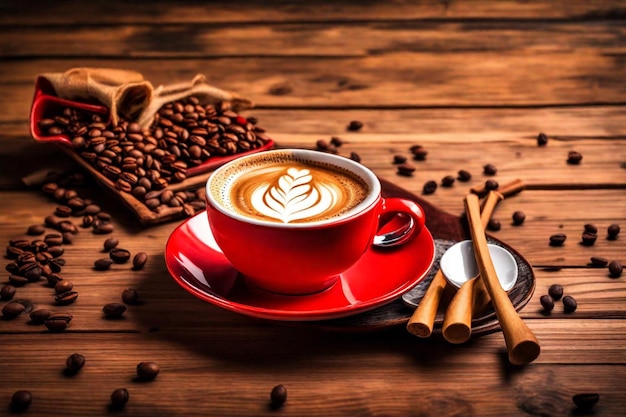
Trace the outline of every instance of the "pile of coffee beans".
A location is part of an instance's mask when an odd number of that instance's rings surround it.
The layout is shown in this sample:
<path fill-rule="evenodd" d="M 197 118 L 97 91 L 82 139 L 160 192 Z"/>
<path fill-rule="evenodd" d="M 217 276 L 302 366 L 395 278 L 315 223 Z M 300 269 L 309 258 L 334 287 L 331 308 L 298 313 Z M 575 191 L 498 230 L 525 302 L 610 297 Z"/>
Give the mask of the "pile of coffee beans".
<path fill-rule="evenodd" d="M 114 183 L 118 190 L 130 193 L 154 211 L 162 204 L 175 208 L 197 198 L 185 192 L 164 194 L 169 184 L 186 180 L 188 168 L 200 165 L 215 156 L 233 155 L 259 148 L 269 141 L 264 129 L 256 125 L 256 119 L 242 117 L 231 109 L 229 103 L 201 105 L 198 97 L 192 97 L 166 104 L 158 111 L 151 126 L 143 130 L 138 123 L 122 119 L 117 126 L 105 122 L 101 115 L 70 108 L 64 109 L 61 114 L 39 120 L 38 125 L 43 134 L 52 135 L 65 134 L 69 136 L 74 149 L 81 157 Z"/>
<path fill-rule="evenodd" d="M 553 310 L 555 305 L 555 301 L 562 300 L 563 306 L 563 311 L 566 313 L 570 313 L 574 312 L 577 308 L 577 303 L 573 296 L 567 295 L 563 297 L 564 291 L 562 286 L 558 284 L 552 284 L 548 290 L 548 294 L 540 296 L 540 302 L 545 312 L 549 312 Z"/>

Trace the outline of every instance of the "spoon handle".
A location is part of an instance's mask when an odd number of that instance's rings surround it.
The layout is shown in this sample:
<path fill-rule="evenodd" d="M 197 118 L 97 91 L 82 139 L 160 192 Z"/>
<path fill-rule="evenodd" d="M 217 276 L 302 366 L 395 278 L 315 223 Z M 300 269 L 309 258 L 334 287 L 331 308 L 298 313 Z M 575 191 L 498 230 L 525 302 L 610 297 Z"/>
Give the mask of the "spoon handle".
<path fill-rule="evenodd" d="M 440 300 L 446 286 L 447 282 L 441 270 L 438 270 L 421 301 L 409 320 L 407 324 L 407 330 L 413 335 L 424 338 L 428 337 L 432 334 L 435 318 Z"/>
<path fill-rule="evenodd" d="M 534 334 L 521 319 L 499 282 L 488 248 L 484 229 L 480 221 L 480 212 L 479 201 L 476 195 L 471 194 L 466 196 L 464 201 L 474 248 L 477 263 L 480 275 L 491 298 L 494 308 L 502 329 L 507 347 L 510 362 L 515 365 L 525 365 L 536 359 L 540 352 L 540 346 Z"/>
<path fill-rule="evenodd" d="M 486 298 L 480 293 L 485 291 L 483 284 L 476 279 L 471 279 L 463 283 L 452 299 L 446 311 L 442 329 L 442 334 L 447 341 L 454 344 L 458 344 L 466 342 L 471 337 L 471 322 L 473 309 L 475 300 L 483 300 Z M 497 205 L 505 196 L 495 191 L 490 191 L 483 203 L 483 207 L 480 216 L 480 220 L 483 227 L 485 228 Z"/>

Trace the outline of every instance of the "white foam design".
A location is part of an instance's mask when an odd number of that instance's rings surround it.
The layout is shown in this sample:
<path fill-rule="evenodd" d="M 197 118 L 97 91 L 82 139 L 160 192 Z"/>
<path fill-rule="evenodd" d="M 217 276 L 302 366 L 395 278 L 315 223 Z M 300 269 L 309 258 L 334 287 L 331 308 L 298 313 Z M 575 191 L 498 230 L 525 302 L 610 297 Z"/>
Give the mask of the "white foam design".
<path fill-rule="evenodd" d="M 281 175 L 276 184 L 266 183 L 262 184 L 252 192 L 250 202 L 253 208 L 263 215 L 288 223 L 313 217 L 318 216 L 331 209 L 338 203 L 339 192 L 333 184 L 326 184 L 315 181 L 308 169 L 289 168 L 285 174 Z"/>

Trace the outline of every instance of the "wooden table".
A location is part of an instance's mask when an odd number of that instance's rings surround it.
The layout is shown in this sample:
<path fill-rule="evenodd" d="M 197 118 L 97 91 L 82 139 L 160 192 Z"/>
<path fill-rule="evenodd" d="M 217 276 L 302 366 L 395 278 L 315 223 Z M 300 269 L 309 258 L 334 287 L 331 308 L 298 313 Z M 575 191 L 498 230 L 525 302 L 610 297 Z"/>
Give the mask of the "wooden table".
<path fill-rule="evenodd" d="M 91 416 L 113 414 L 108 406 L 113 389 L 126 386 L 131 399 L 121 414 L 137 416 L 248 416 L 252 415 L 469 416 L 581 415 L 570 398 L 580 392 L 600 393 L 595 416 L 617 416 L 626 414 L 626 277 L 609 278 L 607 269 L 588 267 L 592 255 L 626 263 L 625 231 L 614 242 L 606 239 L 607 226 L 615 222 L 626 228 L 626 1 L 399 1 L 387 2 L 259 2 L 145 2 L 130 5 L 119 2 L 3 2 L 0 8 L 0 103 L 0 235 L 3 242 L 24 237 L 27 226 L 40 223 L 56 205 L 37 188 L 24 187 L 22 177 L 71 162 L 57 148 L 32 142 L 26 127 L 36 74 L 84 66 L 136 69 L 155 84 L 186 80 L 203 72 L 213 84 L 251 98 L 257 106 L 246 114 L 255 116 L 281 147 L 313 147 L 317 139 L 343 138 L 342 155 L 356 152 L 377 175 L 419 195 L 424 183 L 467 168 L 475 177 L 422 198 L 455 215 L 463 211 L 463 196 L 486 179 L 481 170 L 486 163 L 496 164 L 500 183 L 520 177 L 527 185 L 526 191 L 501 203 L 494 215 L 502 221 L 502 229 L 492 234 L 518 250 L 533 265 L 537 281 L 534 296 L 520 314 L 541 342 L 542 354 L 529 367 L 508 366 L 500 331 L 455 346 L 438 339 L 418 339 L 399 326 L 381 331 L 354 333 L 331 332 L 252 319 L 207 304 L 181 289 L 167 273 L 163 256 L 165 243 L 178 221 L 144 229 L 128 211 L 94 187 L 91 195 L 114 217 L 115 235 L 130 252 L 147 251 L 150 260 L 141 272 L 122 264 L 103 274 L 92 271 L 93 261 L 101 256 L 103 237 L 81 232 L 66 249 L 64 275 L 74 282 L 80 298 L 65 309 L 75 317 L 67 330 L 58 334 L 28 323 L 28 317 L 0 320 L 0 415 L 8 415 L 11 395 L 21 389 L 32 391 L 34 399 L 25 416 Z M 564 314 L 560 303 L 550 315 L 542 314 L 539 299 L 556 282 L 579 302 L 575 313 Z M 128 309 L 122 320 L 103 320 L 101 308 L 108 302 L 118 302 L 123 288 L 136 287 L 144 303 Z M 398 176 L 391 159 L 417 143 L 429 151 L 411 178 Z M 19 288 L 16 296 L 50 309 L 52 290 L 44 284 Z M 156 380 L 146 383 L 135 381 L 135 366 L 142 361 L 155 361 L 162 369 Z M 269 391 L 279 383 L 288 388 L 288 402 L 278 411 L 269 408 Z M 86 366 L 75 376 L 64 375 L 65 359 L 75 351 L 86 356 Z M 579 244 L 584 224 L 596 224 L 599 238 L 593 247 Z M 549 235 L 567 233 L 564 248 L 549 247 Z M 511 214 L 519 209 L 527 215 L 523 226 L 510 225 Z M 565 163 L 571 149 L 584 155 L 579 166 Z M 360 132 L 346 132 L 351 119 L 365 124 Z M 539 132 L 549 135 L 547 147 L 536 146 Z"/>

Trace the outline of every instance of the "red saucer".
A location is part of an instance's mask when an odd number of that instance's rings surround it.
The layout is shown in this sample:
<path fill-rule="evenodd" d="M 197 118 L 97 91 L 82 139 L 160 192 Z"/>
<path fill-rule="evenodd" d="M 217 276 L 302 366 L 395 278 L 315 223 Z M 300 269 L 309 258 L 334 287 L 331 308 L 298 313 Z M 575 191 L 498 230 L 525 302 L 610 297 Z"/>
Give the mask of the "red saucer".
<path fill-rule="evenodd" d="M 171 234 L 165 247 L 165 259 L 167 267 L 174 280 L 186 290 L 200 299 L 234 312 L 263 319 L 294 321 L 325 320 L 349 316 L 384 305 L 398 298 L 422 281 L 432 267 L 435 257 L 435 247 L 432 235 L 426 228 L 415 238 L 403 246 L 391 250 L 369 249 L 352 268 L 340 275 L 340 279 L 330 288 L 322 292 L 310 295 L 292 296 L 278 295 L 261 290 L 247 283 L 244 277 L 233 268 L 224 256 L 212 236 L 206 213 L 203 211 L 179 225 Z"/>

